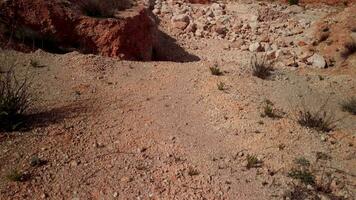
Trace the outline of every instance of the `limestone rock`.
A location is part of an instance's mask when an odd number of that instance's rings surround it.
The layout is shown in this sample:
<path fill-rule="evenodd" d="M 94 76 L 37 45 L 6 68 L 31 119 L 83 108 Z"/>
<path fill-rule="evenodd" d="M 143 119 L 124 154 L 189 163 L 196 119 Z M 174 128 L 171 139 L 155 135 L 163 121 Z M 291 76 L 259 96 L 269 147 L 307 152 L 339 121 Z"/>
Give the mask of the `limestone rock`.
<path fill-rule="evenodd" d="M 313 67 L 323 69 L 324 67 L 325 69 L 327 65 L 325 60 L 323 56 L 319 54 L 315 53 L 315 54 L 307 59 L 307 62 L 313 66 Z"/>

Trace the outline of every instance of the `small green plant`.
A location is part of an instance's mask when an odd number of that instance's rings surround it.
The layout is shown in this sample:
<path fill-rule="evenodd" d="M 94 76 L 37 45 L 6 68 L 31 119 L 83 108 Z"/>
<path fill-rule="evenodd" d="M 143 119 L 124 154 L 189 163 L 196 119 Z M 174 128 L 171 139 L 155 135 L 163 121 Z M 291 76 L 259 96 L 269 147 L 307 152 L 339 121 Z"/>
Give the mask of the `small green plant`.
<path fill-rule="evenodd" d="M 323 152 L 316 152 L 316 158 L 317 162 L 319 160 L 330 160 L 331 158 L 332 157 Z"/>
<path fill-rule="evenodd" d="M 273 107 L 274 105 L 271 101 L 267 99 L 264 103 L 263 112 L 261 113 L 261 117 L 264 117 L 275 118 L 273 119 L 278 118 L 282 118 L 283 113 L 282 112 L 278 110 Z"/>
<path fill-rule="evenodd" d="M 219 76 L 223 74 L 222 70 L 221 72 L 219 68 L 215 63 L 215 65 L 209 68 L 212 75 Z"/>
<path fill-rule="evenodd" d="M 252 70 L 252 75 L 262 79 L 267 79 L 272 74 L 273 68 L 269 62 L 268 62 L 265 54 L 262 58 L 259 58 L 255 55 L 253 55 L 251 59 L 250 63 Z"/>
<path fill-rule="evenodd" d="M 247 158 L 246 156 L 247 163 L 246 168 L 248 169 L 261 167 L 262 165 L 262 161 L 257 158 L 257 156 L 253 155 L 247 155 Z"/>
<path fill-rule="evenodd" d="M 295 163 L 300 166 L 303 167 L 309 167 L 310 165 L 309 159 L 308 161 L 306 158 L 302 157 L 295 159 Z"/>
<path fill-rule="evenodd" d="M 291 5 L 298 5 L 299 4 L 299 0 L 288 0 L 288 3 Z"/>
<path fill-rule="evenodd" d="M 312 110 L 307 108 L 303 98 L 302 107 L 298 112 L 297 110 L 297 122 L 302 126 L 310 128 L 318 131 L 325 132 L 329 132 L 335 129 L 336 127 L 336 123 L 341 120 L 342 120 L 342 118 L 338 119 L 336 119 L 333 112 L 327 110 L 327 105 L 329 101 L 328 97 L 321 105 L 317 110 Z"/>
<path fill-rule="evenodd" d="M 351 97 L 350 99 L 346 100 L 345 101 L 341 103 L 341 107 L 343 111 L 348 112 L 354 115 L 356 115 L 356 97 Z"/>
<path fill-rule="evenodd" d="M 222 91 L 225 90 L 225 83 L 221 82 L 220 81 L 217 85 L 218 90 Z"/>
<path fill-rule="evenodd" d="M 20 182 L 25 180 L 25 175 L 21 172 L 17 170 L 13 170 L 9 172 L 6 176 L 7 179 L 14 182 Z"/>
<path fill-rule="evenodd" d="M 46 161 L 39 158 L 40 157 L 34 156 L 32 158 L 31 156 L 30 165 L 30 166 L 34 167 L 38 167 L 43 165 L 46 164 Z"/>
<path fill-rule="evenodd" d="M 300 180 L 303 184 L 310 185 L 314 185 L 315 181 L 315 177 L 310 171 L 303 169 L 305 170 L 292 169 L 288 174 L 288 176 L 294 179 L 296 179 Z"/>
<path fill-rule="evenodd" d="M 336 121 L 333 116 L 325 111 L 320 112 L 304 111 L 306 112 L 300 111 L 299 114 L 298 119 L 298 123 L 302 126 L 314 129 L 318 131 L 327 132 L 328 132 L 336 128 L 335 121 L 336 123 Z"/>
<path fill-rule="evenodd" d="M 24 114 L 31 105 L 30 100 L 31 95 L 29 91 L 30 84 L 27 79 L 20 81 L 16 78 L 12 69 L 8 70 L 10 71 L 3 73 L 5 74 L 0 74 L 0 130 L 11 131 L 18 129 L 24 122 Z"/>
<path fill-rule="evenodd" d="M 354 41 L 347 43 L 344 45 L 344 51 L 341 52 L 341 57 L 345 59 L 346 59 L 353 54 L 356 53 L 356 42 Z"/>

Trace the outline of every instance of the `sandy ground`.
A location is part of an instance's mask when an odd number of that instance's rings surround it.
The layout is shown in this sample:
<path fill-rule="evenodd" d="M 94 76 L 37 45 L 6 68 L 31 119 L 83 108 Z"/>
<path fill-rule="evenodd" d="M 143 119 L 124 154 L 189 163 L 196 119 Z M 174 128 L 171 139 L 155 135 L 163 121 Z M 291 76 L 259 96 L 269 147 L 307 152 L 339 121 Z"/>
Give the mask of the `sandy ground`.
<path fill-rule="evenodd" d="M 16 60 L 19 73 L 30 73 L 33 78 L 33 91 L 36 97 L 32 110 L 34 122 L 30 130 L 3 134 L 0 138 L 0 199 L 288 199 L 299 182 L 287 176 L 295 164 L 295 159 L 303 157 L 310 161 L 312 171 L 321 184 L 327 182 L 325 174 L 330 174 L 332 193 L 322 192 L 308 185 L 309 190 L 315 192 L 320 199 L 354 199 L 356 190 L 356 167 L 355 147 L 356 117 L 341 111 L 338 103 L 356 93 L 355 55 L 347 61 L 347 65 L 324 69 L 277 67 L 270 80 L 263 80 L 251 75 L 249 64 L 251 52 L 225 49 L 228 41 L 211 39 L 189 40 L 178 38 L 178 44 L 191 54 L 200 57 L 199 61 L 181 63 L 177 62 L 137 62 L 125 61 L 93 55 L 84 55 L 74 52 L 62 56 L 39 51 L 27 54 L 11 51 L 1 51 L 2 55 Z M 328 98 L 327 108 L 339 121 L 335 130 L 328 133 L 322 133 L 300 126 L 296 121 L 296 114 L 305 104 L 307 108 L 316 109 Z M 286 113 L 279 120 L 261 116 L 265 99 L 274 103 L 274 107 Z M 15 168 L 30 175 L 30 179 L 24 182 L 11 182 L 4 177 Z M 246 169 L 246 155 L 256 155 L 262 163 L 261 167 Z M 48 162 L 43 166 L 31 167 L 29 162 L 34 155 Z M 223 72 L 223 76 L 213 76 L 208 69 L 216 63 Z M 45 67 L 33 69 L 27 65 L 32 58 Z M 220 81 L 226 85 L 223 92 L 216 87 Z M 328 156 L 326 160 L 318 158 L 320 152 Z M 301 194 L 298 199 L 309 199 Z"/>

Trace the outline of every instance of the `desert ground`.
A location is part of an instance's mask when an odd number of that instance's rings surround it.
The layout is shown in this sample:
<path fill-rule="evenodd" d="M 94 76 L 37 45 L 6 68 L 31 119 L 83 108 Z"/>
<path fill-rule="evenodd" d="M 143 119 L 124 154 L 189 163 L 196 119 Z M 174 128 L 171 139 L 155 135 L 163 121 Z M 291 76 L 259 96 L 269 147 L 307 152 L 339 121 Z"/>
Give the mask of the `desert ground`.
<path fill-rule="evenodd" d="M 93 199 L 219 199 L 254 200 L 277 199 L 301 200 L 308 199 L 332 200 L 341 199 L 356 199 L 356 115 L 342 109 L 340 104 L 356 95 L 356 54 L 352 51 L 345 57 L 346 45 L 356 41 L 356 5 L 353 1 L 337 4 L 333 1 L 318 3 L 307 1 L 294 5 L 277 1 L 247 1 L 189 2 L 177 0 L 158 0 L 145 4 L 157 26 L 154 40 L 158 44 L 153 48 L 152 55 L 140 54 L 143 60 L 133 58 L 131 53 L 115 54 L 107 50 L 94 53 L 75 50 L 63 53 L 54 52 L 20 43 L 3 45 L 0 52 L 2 70 L 12 65 L 18 77 L 30 77 L 31 105 L 26 112 L 26 126 L 0 132 L 0 199 L 68 199 L 72 200 Z M 300 124 L 300 114 L 307 111 L 311 113 L 320 112 L 322 117 L 330 119 L 329 130 L 307 127 Z M 254 57 L 264 64 L 274 67 L 268 77 L 260 78 L 253 74 Z M 21 177 L 13 179 L 14 172 Z M 113 44 L 107 41 L 99 44 Z"/>

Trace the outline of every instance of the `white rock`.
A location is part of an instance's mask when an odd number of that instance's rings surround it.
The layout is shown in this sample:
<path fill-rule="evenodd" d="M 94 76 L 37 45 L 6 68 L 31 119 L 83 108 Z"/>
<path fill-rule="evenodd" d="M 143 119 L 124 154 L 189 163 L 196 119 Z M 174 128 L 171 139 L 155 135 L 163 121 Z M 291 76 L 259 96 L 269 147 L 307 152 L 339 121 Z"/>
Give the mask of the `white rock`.
<path fill-rule="evenodd" d="M 159 14 L 160 12 L 160 10 L 156 8 L 152 11 L 154 14 Z"/>
<path fill-rule="evenodd" d="M 323 56 L 319 54 L 315 53 L 315 54 L 307 59 L 308 63 L 312 65 L 314 67 L 319 68 L 321 69 L 326 68 L 326 62 Z"/>
<path fill-rule="evenodd" d="M 263 47 L 261 46 L 259 42 L 254 42 L 256 43 L 252 43 L 249 47 L 249 51 L 254 52 L 259 52 L 263 51 Z"/>

